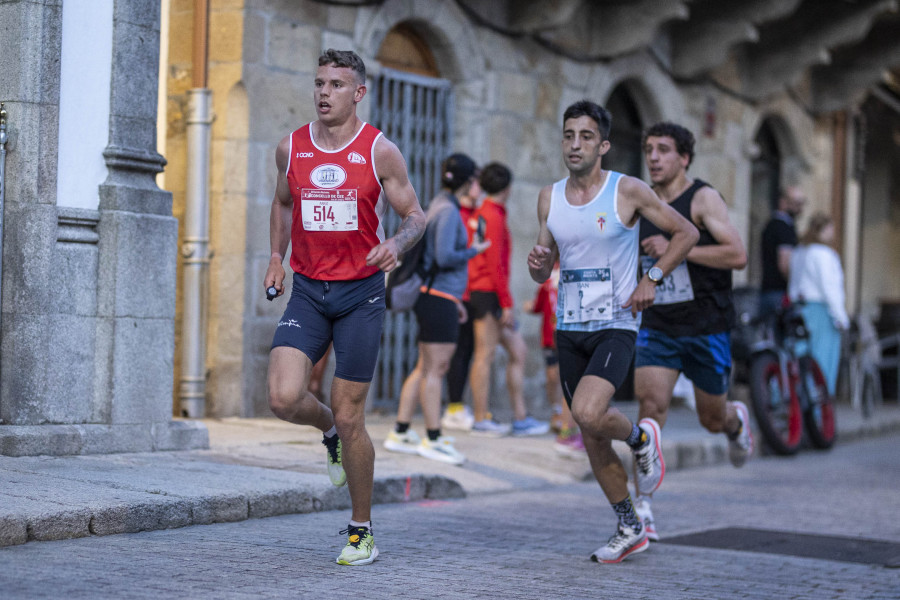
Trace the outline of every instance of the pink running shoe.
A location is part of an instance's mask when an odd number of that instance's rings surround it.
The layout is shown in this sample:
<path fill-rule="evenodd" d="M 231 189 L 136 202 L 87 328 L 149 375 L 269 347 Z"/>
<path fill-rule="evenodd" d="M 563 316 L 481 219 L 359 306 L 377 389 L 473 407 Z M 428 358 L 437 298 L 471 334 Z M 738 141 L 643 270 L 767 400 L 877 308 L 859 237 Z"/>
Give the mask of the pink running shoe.
<path fill-rule="evenodd" d="M 586 450 L 583 442 L 583 438 L 581 432 L 576 432 L 565 437 L 561 436 L 557 437 L 556 441 L 554 446 L 557 452 L 566 457 L 577 458 L 585 455 Z"/>

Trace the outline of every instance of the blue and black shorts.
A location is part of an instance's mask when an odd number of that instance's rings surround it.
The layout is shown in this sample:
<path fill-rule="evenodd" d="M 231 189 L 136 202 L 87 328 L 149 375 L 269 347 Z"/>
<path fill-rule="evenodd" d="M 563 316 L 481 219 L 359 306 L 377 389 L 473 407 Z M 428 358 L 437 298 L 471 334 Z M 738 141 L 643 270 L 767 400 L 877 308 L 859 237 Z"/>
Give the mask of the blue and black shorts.
<path fill-rule="evenodd" d="M 287 346 L 300 350 L 315 364 L 324 354 L 333 340 L 335 357 L 335 377 L 354 382 L 370 382 L 373 377 L 379 352 L 385 306 L 385 276 L 380 271 L 364 279 L 340 281 L 319 281 L 294 273 L 290 300 L 275 332 L 272 347 Z"/>
<path fill-rule="evenodd" d="M 716 395 L 724 394 L 728 391 L 732 366 L 730 342 L 730 332 L 692 336 L 681 336 L 673 337 L 653 329 L 641 328 L 637 338 L 635 367 L 659 366 L 682 372 L 699 389 L 709 394 Z"/>

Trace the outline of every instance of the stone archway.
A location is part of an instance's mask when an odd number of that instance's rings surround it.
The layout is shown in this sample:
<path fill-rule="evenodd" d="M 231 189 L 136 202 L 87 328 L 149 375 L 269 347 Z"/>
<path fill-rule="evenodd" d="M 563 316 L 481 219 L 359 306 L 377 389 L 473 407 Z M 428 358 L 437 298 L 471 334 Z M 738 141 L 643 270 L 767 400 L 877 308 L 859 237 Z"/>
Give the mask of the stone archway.
<path fill-rule="evenodd" d="M 598 71 L 589 88 L 599 90 L 599 97 L 607 99 L 604 106 L 612 112 L 613 120 L 611 135 L 612 148 L 604 164 L 608 167 L 646 180 L 646 168 L 644 164 L 640 145 L 643 128 L 665 118 L 680 119 L 684 111 L 681 95 L 669 78 L 645 58 L 640 56 L 628 56 L 615 61 L 606 68 Z M 666 102 L 658 101 L 664 98 Z"/>
<path fill-rule="evenodd" d="M 380 66 L 377 56 L 389 31 L 401 23 L 414 29 L 427 43 L 436 61 L 437 68 L 443 78 L 448 79 L 459 85 L 466 85 L 482 80 L 486 65 L 479 38 L 475 34 L 470 22 L 452 0 L 443 0 L 424 3 L 411 0 L 388 0 L 378 7 L 361 9 L 357 21 L 354 43 L 360 48 L 367 65 L 371 65 L 373 71 Z"/>
<path fill-rule="evenodd" d="M 778 115 L 765 115 L 760 121 L 753 138 L 754 150 L 754 157 L 751 164 L 751 177 L 749 210 L 748 261 L 748 285 L 759 286 L 762 275 L 760 240 L 763 228 L 777 205 L 780 189 L 785 185 L 798 181 L 804 164 L 798 152 L 797 144 L 787 122 Z"/>
<path fill-rule="evenodd" d="M 642 132 L 647 123 L 642 119 L 642 115 L 631 91 L 629 82 L 623 82 L 614 89 L 606 102 L 605 107 L 612 114 L 612 124 L 610 133 L 611 149 L 603 159 L 603 167 L 637 177 L 641 177 L 643 170 L 643 164 L 641 148 L 641 140 Z"/>
<path fill-rule="evenodd" d="M 411 179 L 423 205 L 437 192 L 439 165 L 444 156 L 458 147 L 474 147 L 478 145 L 474 139 L 460 140 L 460 133 L 484 132 L 484 127 L 458 127 L 473 106 L 483 106 L 485 60 L 480 50 L 480 43 L 469 21 L 454 2 L 417 3 L 404 0 L 389 0 L 368 15 L 360 15 L 355 42 L 370 67 L 372 96 L 370 121 L 396 143 L 407 158 Z M 386 316 L 381 346 L 381 358 L 371 389 L 370 402 L 377 406 L 394 405 L 404 378 L 416 360 L 415 321 L 410 314 L 390 314 Z M 388 219 L 386 232 L 397 225 Z"/>

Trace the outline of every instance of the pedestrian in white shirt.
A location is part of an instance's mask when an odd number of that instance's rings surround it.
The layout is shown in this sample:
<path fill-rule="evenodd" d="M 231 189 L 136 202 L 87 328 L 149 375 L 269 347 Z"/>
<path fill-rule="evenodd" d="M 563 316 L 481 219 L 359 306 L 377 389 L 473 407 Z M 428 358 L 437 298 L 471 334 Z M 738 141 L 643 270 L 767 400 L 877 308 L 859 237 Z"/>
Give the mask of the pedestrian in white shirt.
<path fill-rule="evenodd" d="M 811 218 L 807 229 L 791 256 L 788 292 L 791 302 L 804 302 L 802 313 L 810 334 L 810 351 L 823 370 L 830 395 L 835 393 L 841 346 L 841 331 L 850 326 L 845 304 L 844 277 L 839 255 L 830 245 L 833 241 L 835 230 L 833 220 L 825 213 L 816 213 Z"/>

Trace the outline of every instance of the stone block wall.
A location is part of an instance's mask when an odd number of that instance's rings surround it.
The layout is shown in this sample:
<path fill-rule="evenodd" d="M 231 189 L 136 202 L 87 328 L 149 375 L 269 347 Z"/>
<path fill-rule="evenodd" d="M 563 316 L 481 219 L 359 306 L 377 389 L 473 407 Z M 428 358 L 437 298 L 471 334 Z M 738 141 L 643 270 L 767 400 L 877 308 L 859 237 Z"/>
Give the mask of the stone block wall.
<path fill-rule="evenodd" d="M 0 351 L 0 454 L 69 454 L 194 448 L 208 446 L 207 430 L 199 425 L 171 421 L 171 411 L 175 236 L 178 224 L 171 215 L 171 195 L 156 188 L 153 178 L 165 161 L 154 152 L 159 22 L 159 6 L 137 0 L 120 0 L 115 3 L 109 145 L 103 153 L 110 175 L 97 192 L 98 210 L 57 207 L 56 178 L 60 96 L 61 2 L 57 0 L 3 2 L 0 6 L 0 34 L 19 55 L 5 54 L 0 59 L 0 81 L 15 83 L 4 90 L 13 141 L 8 146 L 6 203 L 4 214 L 2 324 Z"/>
<path fill-rule="evenodd" d="M 385 34 L 399 22 L 413 23 L 430 45 L 442 76 L 454 82 L 453 149 L 468 152 L 481 163 L 496 159 L 511 166 L 515 179 L 508 212 L 513 238 L 512 290 L 518 306 L 532 298 L 537 287 L 524 268 L 524 259 L 537 237 L 536 200 L 540 188 L 566 175 L 560 155 L 562 111 L 571 103 L 586 97 L 604 103 L 619 84 L 629 89 L 645 125 L 664 119 L 682 123 L 697 134 L 697 155 L 690 174 L 710 181 L 725 197 L 733 221 L 752 250 L 750 217 L 752 138 L 766 114 L 779 114 L 791 131 L 797 156 L 814 157 L 814 161 L 793 163 L 797 178 L 811 187 L 810 195 L 827 199 L 830 186 L 829 130 L 823 129 L 793 101 L 784 95 L 752 106 L 712 85 L 678 83 L 648 52 L 638 51 L 606 62 L 582 63 L 567 59 L 532 44 L 473 25 L 452 0 L 389 0 L 373 6 L 341 7 L 308 1 L 265 0 L 213 2 L 214 34 L 231 36 L 221 45 L 219 62 L 211 56 L 212 69 L 221 68 L 222 77 L 210 76 L 217 104 L 232 95 L 239 82 L 246 104 L 246 130 L 226 124 L 239 117 L 217 106 L 214 145 L 220 140 L 213 168 L 213 219 L 215 255 L 211 264 L 210 387 L 215 414 L 267 414 L 264 383 L 269 341 L 284 304 L 266 302 L 259 290 L 269 255 L 268 220 L 275 180 L 274 149 L 281 137 L 315 117 L 311 99 L 316 57 L 326 47 L 351 48 L 363 57 L 371 74 L 380 68 L 376 57 Z M 185 76 L 186 53 L 187 37 L 171 41 L 170 99 L 183 92 L 171 78 Z M 536 351 L 529 356 L 527 394 L 537 405 L 543 402 L 542 359 Z M 538 347 L 540 319 L 520 315 L 521 327 L 531 347 Z M 728 63 L 716 74 L 722 84 L 736 83 L 737 67 Z M 173 31 L 177 7 L 189 12 L 189 2 L 173 2 Z M 176 217 L 179 213 L 180 191 L 173 182 Z M 371 97 L 360 105 L 360 116 L 367 118 Z M 499 385 L 497 405 L 506 406 L 505 391 Z M 233 165 L 228 156 L 243 157 L 246 165 Z M 738 283 L 746 281 L 747 271 L 735 275 Z M 714 121 L 706 133 L 711 110 Z M 232 351 L 240 343 L 241 357 Z"/>

